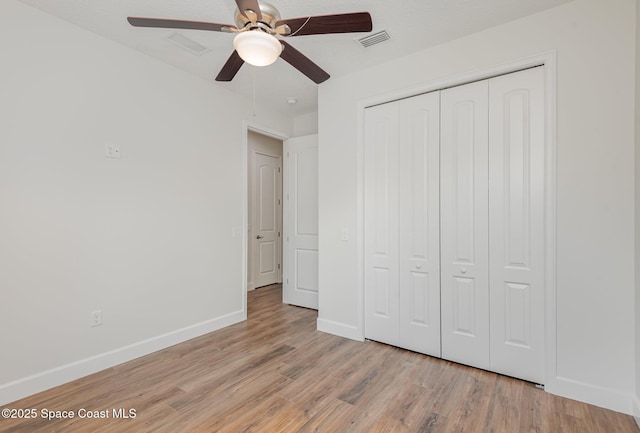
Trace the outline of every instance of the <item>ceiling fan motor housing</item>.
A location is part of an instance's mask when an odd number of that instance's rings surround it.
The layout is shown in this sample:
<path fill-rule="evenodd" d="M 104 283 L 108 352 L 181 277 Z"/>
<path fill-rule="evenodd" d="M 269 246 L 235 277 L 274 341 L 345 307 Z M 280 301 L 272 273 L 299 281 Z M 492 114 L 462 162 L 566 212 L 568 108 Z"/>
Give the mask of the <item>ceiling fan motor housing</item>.
<path fill-rule="evenodd" d="M 264 2 L 259 2 L 260 11 L 262 16 L 262 20 L 259 20 L 258 24 L 262 23 L 272 29 L 276 28 L 276 23 L 281 20 L 280 12 L 272 5 L 268 3 Z M 240 30 L 248 26 L 252 27 L 255 26 L 250 19 L 243 15 L 240 10 L 236 9 L 235 17 L 235 21 L 236 25 Z M 258 25 L 257 27 L 262 27 Z"/>

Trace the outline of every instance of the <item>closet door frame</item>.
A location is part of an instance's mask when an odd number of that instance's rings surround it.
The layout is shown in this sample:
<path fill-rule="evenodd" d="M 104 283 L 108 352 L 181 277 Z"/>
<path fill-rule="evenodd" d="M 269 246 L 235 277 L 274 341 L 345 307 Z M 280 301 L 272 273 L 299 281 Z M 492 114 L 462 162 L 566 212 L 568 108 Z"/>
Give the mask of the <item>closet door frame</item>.
<path fill-rule="evenodd" d="M 357 221 L 358 287 L 358 326 L 352 335 L 364 341 L 364 202 L 365 108 L 417 95 L 490 78 L 538 66 L 544 66 L 545 86 L 545 121 L 544 216 L 544 233 L 545 333 L 545 389 L 552 393 L 561 386 L 557 377 L 556 361 L 557 357 L 556 340 L 556 156 L 556 51 L 550 51 L 536 55 L 466 73 L 454 75 L 444 79 L 429 81 L 417 86 L 397 90 L 359 101 L 358 108 L 357 176 L 358 180 L 357 201 L 358 216 Z"/>

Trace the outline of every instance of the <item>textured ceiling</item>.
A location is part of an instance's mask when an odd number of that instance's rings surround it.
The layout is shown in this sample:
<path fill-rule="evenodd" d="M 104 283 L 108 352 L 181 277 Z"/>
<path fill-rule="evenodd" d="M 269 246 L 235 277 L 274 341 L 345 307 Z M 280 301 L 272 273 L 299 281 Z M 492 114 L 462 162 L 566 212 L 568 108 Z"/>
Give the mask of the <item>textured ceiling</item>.
<path fill-rule="evenodd" d="M 316 35 L 289 38 L 288 42 L 307 56 L 334 77 L 352 72 L 402 56 L 564 3 L 570 0 L 402 0 L 398 1 L 376 0 L 270 0 L 284 18 L 351 12 L 368 11 L 372 14 L 373 32 L 386 29 L 391 36 L 391 40 L 364 49 L 357 41 L 363 34 Z M 232 52 L 233 34 L 200 31 L 140 28 L 131 27 L 126 20 L 127 16 L 166 18 L 234 24 L 235 1 L 229 0 L 20 0 L 25 3 L 112 40 L 117 41 L 211 82 Z M 254 87 L 258 104 L 267 104 L 274 109 L 293 115 L 308 113 L 317 110 L 317 85 L 279 58 L 272 66 L 258 68 L 245 64 L 232 82 L 215 84 L 253 98 Z M 180 48 L 166 38 L 177 32 L 209 48 L 205 54 L 195 55 Z M 299 102 L 294 105 L 287 104 L 287 97 L 296 97 Z"/>

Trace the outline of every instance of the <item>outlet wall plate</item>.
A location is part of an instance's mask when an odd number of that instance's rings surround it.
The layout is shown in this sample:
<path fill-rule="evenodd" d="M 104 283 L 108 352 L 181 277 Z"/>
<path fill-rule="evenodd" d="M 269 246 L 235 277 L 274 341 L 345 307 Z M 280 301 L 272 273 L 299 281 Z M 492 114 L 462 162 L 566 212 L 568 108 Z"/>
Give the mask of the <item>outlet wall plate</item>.
<path fill-rule="evenodd" d="M 121 157 L 120 145 L 118 144 L 110 143 L 106 143 L 105 146 L 105 157 L 109 158 L 120 159 Z"/>

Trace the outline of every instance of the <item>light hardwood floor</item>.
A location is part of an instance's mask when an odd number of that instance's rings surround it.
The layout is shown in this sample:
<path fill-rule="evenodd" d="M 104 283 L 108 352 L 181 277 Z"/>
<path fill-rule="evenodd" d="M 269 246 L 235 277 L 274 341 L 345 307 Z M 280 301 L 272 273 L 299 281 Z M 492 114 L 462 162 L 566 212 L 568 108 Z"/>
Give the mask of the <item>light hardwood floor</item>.
<path fill-rule="evenodd" d="M 632 417 L 548 394 L 528 383 L 372 342 L 356 342 L 316 331 L 316 311 L 281 304 L 281 286 L 272 286 L 250 292 L 247 321 L 109 369 L 11 404 L 5 407 L 57 410 L 109 410 L 109 419 L 25 420 L 0 419 L 0 433 L 51 432 L 134 433 L 267 432 L 337 432 L 526 433 L 639 433 Z M 112 409 L 136 410 L 136 418 L 114 419 Z"/>

